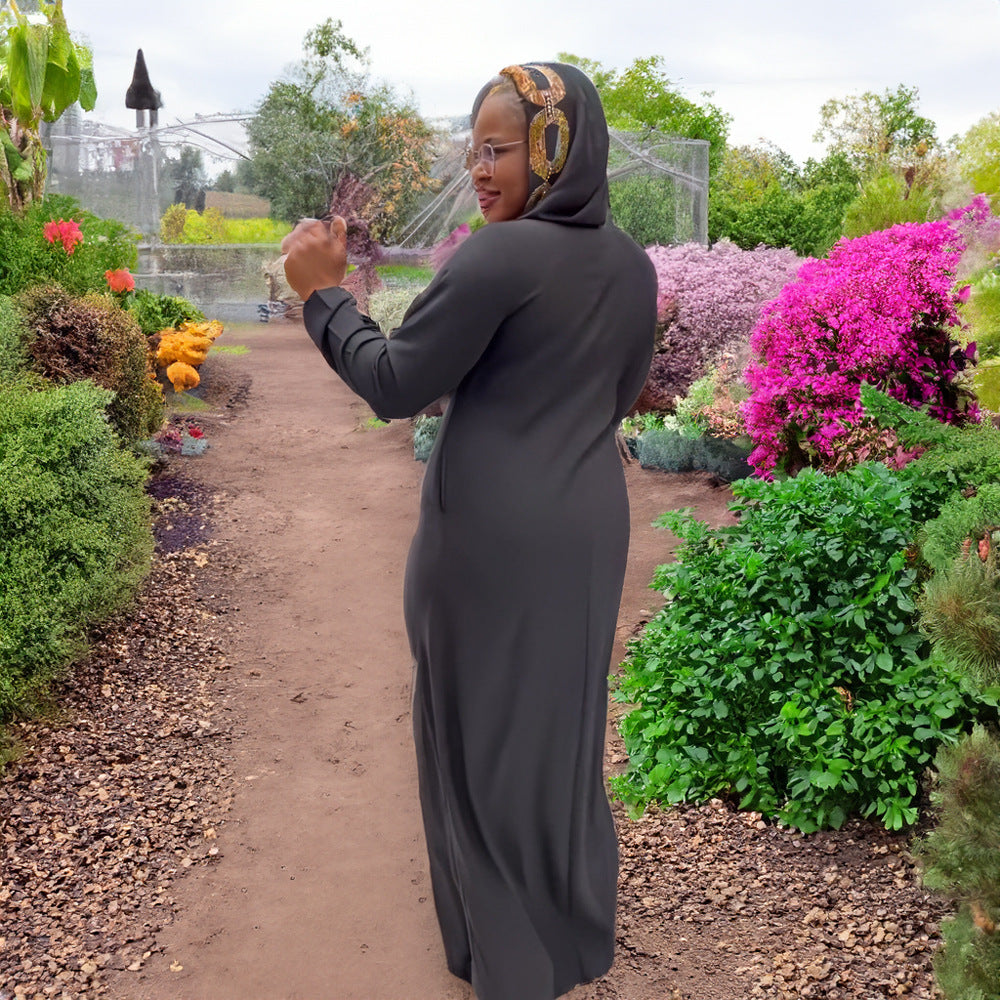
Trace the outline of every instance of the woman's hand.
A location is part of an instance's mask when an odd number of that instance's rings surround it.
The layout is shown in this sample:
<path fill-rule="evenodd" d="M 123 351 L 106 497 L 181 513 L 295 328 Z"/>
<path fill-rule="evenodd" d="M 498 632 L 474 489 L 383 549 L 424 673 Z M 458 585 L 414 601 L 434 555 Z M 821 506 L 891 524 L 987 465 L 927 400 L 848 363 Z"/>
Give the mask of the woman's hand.
<path fill-rule="evenodd" d="M 347 240 L 345 219 L 336 215 L 329 223 L 313 219 L 302 220 L 282 242 L 281 249 L 284 256 L 284 269 L 289 285 L 304 302 L 316 290 L 340 285 L 345 278 L 347 266 Z"/>

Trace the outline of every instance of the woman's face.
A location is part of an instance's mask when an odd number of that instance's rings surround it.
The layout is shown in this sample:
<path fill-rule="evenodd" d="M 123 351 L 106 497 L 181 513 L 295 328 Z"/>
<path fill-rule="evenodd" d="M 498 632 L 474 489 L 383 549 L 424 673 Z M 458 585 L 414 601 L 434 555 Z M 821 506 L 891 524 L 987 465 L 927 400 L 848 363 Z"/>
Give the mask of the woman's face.
<path fill-rule="evenodd" d="M 485 142 L 495 147 L 495 164 L 492 170 L 480 159 L 471 169 L 471 176 L 478 198 L 480 209 L 487 223 L 511 220 L 520 216 L 528 199 L 529 191 L 529 163 L 527 139 L 527 123 L 516 97 L 505 91 L 486 97 L 482 103 L 473 128 L 472 148 L 477 151 Z"/>

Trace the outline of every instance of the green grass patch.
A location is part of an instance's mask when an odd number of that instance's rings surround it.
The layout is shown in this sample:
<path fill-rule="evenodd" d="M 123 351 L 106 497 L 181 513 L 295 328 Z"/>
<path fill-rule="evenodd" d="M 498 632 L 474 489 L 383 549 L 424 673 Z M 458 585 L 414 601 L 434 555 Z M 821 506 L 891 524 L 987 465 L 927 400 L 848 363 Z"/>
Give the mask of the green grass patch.
<path fill-rule="evenodd" d="M 433 278 L 435 272 L 432 268 L 409 265 L 379 265 L 375 269 L 383 280 L 391 280 L 397 282 L 404 282 L 426 284 Z"/>
<path fill-rule="evenodd" d="M 214 344 L 210 349 L 209 353 L 213 354 L 232 355 L 244 355 L 250 352 L 250 348 L 245 345 Z"/>
<path fill-rule="evenodd" d="M 211 409 L 210 405 L 203 400 L 186 392 L 176 393 L 169 390 L 166 393 L 166 407 L 168 411 L 186 413 L 203 412 Z"/>

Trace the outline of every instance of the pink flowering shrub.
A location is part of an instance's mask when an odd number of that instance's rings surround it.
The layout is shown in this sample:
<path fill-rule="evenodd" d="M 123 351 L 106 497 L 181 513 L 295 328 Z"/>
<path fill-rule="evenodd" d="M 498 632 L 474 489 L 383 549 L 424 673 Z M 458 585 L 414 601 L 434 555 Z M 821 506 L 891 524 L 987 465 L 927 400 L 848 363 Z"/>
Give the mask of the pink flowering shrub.
<path fill-rule="evenodd" d="M 656 270 L 658 285 L 657 349 L 644 391 L 635 409 L 640 411 L 673 409 L 674 396 L 684 396 L 692 383 L 707 374 L 726 354 L 740 355 L 759 316 L 761 305 L 775 296 L 796 271 L 801 261 L 791 250 L 768 248 L 745 250 L 725 241 L 709 249 L 695 243 L 676 246 L 652 246 L 646 250 Z"/>
<path fill-rule="evenodd" d="M 985 195 L 979 194 L 967 205 L 951 212 L 945 217 L 960 236 L 965 249 L 957 271 L 958 277 L 964 279 L 974 275 L 993 265 L 997 254 L 1000 250 L 1000 216 L 993 214 L 990 203 Z M 969 294 L 969 288 L 964 294 Z"/>
<path fill-rule="evenodd" d="M 464 240 L 471 236 L 471 226 L 467 223 L 463 223 L 454 229 L 433 247 L 430 256 L 432 269 L 439 271 L 455 252 Z"/>
<path fill-rule="evenodd" d="M 976 351 L 973 344 L 967 350 L 951 338 L 960 321 L 954 275 L 965 244 L 958 230 L 947 221 L 903 224 L 854 239 L 840 241 L 826 259 L 808 260 L 776 299 L 765 306 L 750 342 L 756 356 L 743 373 L 752 395 L 742 406 L 746 428 L 756 447 L 749 458 L 759 474 L 769 475 L 781 464 L 791 473 L 808 464 L 828 468 L 843 467 L 844 447 L 864 418 L 859 398 L 861 382 L 867 382 L 915 408 L 927 404 L 932 415 L 945 422 L 960 422 L 965 415 L 966 399 L 953 382 Z"/>
<path fill-rule="evenodd" d="M 77 244 L 83 241 L 83 235 L 79 226 L 75 220 L 64 221 L 61 217 L 59 220 L 46 222 L 43 227 L 43 236 L 50 243 L 61 242 L 66 254 L 73 254 Z"/>

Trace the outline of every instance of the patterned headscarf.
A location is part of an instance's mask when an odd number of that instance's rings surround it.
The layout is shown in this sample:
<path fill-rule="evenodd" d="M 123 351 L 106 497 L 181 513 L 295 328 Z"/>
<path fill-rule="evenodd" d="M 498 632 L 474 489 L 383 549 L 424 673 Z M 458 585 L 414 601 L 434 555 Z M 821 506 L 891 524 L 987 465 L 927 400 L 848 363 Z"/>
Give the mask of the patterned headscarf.
<path fill-rule="evenodd" d="M 527 116 L 530 178 L 528 201 L 520 217 L 591 227 L 604 225 L 609 209 L 607 178 L 608 139 L 607 124 L 598 94 L 589 78 L 575 66 L 557 63 L 530 63 L 506 67 L 499 74 L 511 81 Z M 476 97 L 472 112 L 473 124 L 484 100 L 499 88 L 488 83 Z"/>

